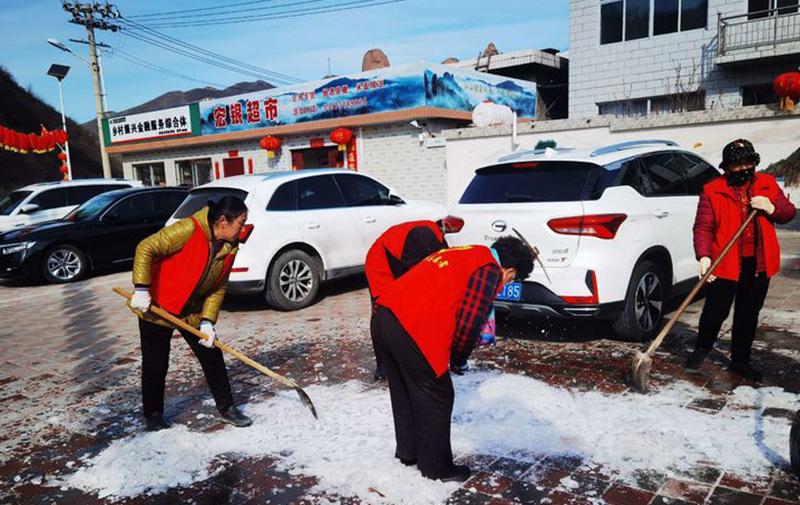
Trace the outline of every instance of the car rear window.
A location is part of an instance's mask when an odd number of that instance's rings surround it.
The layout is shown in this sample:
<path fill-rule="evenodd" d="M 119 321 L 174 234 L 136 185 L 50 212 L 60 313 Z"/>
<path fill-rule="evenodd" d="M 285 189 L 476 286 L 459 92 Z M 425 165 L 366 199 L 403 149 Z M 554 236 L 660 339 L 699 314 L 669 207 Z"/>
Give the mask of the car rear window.
<path fill-rule="evenodd" d="M 592 174 L 605 169 L 591 163 L 550 161 L 541 162 L 524 162 L 503 164 L 479 169 L 458 203 L 466 204 L 541 202 L 572 201 L 585 199 L 588 182 Z"/>
<path fill-rule="evenodd" d="M 237 197 L 244 201 L 248 195 L 247 191 L 229 188 L 203 188 L 191 191 L 187 197 L 176 211 L 174 217 L 179 219 L 188 217 L 195 213 L 207 205 L 208 201 L 216 202 L 226 196 L 232 196 Z"/>
<path fill-rule="evenodd" d="M 10 215 L 22 201 L 32 193 L 31 191 L 15 191 L 5 196 L 0 197 L 0 215 Z"/>

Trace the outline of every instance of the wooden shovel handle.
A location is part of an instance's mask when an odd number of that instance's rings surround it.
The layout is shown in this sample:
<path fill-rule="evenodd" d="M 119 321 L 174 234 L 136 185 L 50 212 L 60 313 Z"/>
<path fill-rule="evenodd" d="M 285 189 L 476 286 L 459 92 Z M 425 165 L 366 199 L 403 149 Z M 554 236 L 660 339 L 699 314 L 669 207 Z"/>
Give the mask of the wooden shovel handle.
<path fill-rule="evenodd" d="M 682 314 L 703 286 L 719 264 L 742 235 L 744 231 L 753 220 L 757 214 L 757 210 L 752 210 L 748 216 L 728 243 L 718 256 L 713 262 L 708 270 L 696 284 L 667 323 L 652 342 L 646 351 L 646 355 L 652 355 L 655 350 L 659 347 L 665 337 L 669 332 Z"/>
<path fill-rule="evenodd" d="M 240 352 L 215 338 L 214 346 L 231 355 L 267 376 L 292 388 L 301 389 L 294 381 L 275 372 L 257 362 Z M 204 333 L 171 314 L 165 310 L 155 305 L 151 305 L 149 310 L 163 319 L 171 323 L 180 329 L 187 331 L 204 340 L 208 338 Z M 112 290 L 122 296 L 130 300 L 132 296 L 132 293 L 120 288 L 116 287 Z"/>

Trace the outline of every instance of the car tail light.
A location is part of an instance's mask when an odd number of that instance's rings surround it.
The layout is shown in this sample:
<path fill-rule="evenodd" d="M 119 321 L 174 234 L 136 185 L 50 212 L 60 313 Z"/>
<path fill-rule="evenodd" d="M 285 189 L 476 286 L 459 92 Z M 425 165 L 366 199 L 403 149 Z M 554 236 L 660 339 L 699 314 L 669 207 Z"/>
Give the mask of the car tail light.
<path fill-rule="evenodd" d="M 597 287 L 597 281 L 595 271 L 589 270 L 586 275 L 585 281 L 587 286 L 592 294 L 589 296 L 560 296 L 560 298 L 569 304 L 587 304 L 591 305 L 600 303 L 599 302 Z"/>
<path fill-rule="evenodd" d="M 241 231 L 240 230 L 239 238 L 239 242 L 241 243 L 245 243 L 251 234 L 254 228 L 254 224 L 245 224 Z"/>
<path fill-rule="evenodd" d="M 581 235 L 592 236 L 603 239 L 613 239 L 620 226 L 627 218 L 627 214 L 599 214 L 597 215 L 591 215 L 570 217 L 553 219 L 548 222 L 548 226 L 556 233 L 568 235 Z"/>
<path fill-rule="evenodd" d="M 442 221 L 444 233 L 457 233 L 463 228 L 464 224 L 464 220 L 458 217 L 452 216 L 446 216 Z"/>

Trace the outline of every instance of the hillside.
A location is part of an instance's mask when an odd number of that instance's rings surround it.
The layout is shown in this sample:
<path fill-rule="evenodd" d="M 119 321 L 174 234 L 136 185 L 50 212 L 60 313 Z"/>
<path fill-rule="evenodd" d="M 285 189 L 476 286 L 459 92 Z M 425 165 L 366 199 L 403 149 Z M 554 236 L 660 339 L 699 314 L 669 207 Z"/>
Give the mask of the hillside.
<path fill-rule="evenodd" d="M 42 125 L 49 129 L 61 128 L 61 117 L 60 112 L 20 86 L 9 72 L 0 65 L 0 124 L 21 132 L 39 133 Z M 57 151 L 45 154 L 20 154 L 0 149 L 0 170 L 3 174 L 0 178 L 0 194 L 4 194 L 19 187 L 36 182 L 59 180 L 61 176 L 58 170 L 60 163 L 56 156 Z M 74 178 L 102 176 L 99 148 L 96 138 L 74 121 L 67 117 L 67 125 Z"/>
<path fill-rule="evenodd" d="M 777 162 L 773 163 L 766 168 L 765 171 L 777 177 L 783 176 L 786 186 L 800 186 L 800 148 L 799 148 L 786 158 Z"/>

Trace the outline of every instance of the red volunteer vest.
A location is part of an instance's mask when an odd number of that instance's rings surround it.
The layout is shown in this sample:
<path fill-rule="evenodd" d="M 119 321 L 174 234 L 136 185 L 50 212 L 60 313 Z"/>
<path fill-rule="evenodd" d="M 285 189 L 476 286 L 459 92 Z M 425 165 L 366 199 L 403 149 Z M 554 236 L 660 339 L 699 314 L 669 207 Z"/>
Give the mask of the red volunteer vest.
<path fill-rule="evenodd" d="M 209 240 L 199 223 L 194 217 L 190 217 L 194 224 L 194 232 L 183 248 L 170 256 L 154 261 L 150 291 L 153 302 L 162 308 L 175 315 L 180 315 L 186 304 L 199 283 L 208 263 L 210 253 Z M 236 254 L 228 254 L 224 261 L 223 268 L 216 282 L 218 286 L 228 277 Z"/>
<path fill-rule="evenodd" d="M 432 230 L 440 242 L 444 241 L 442 232 L 434 222 L 426 220 L 421 220 L 398 224 L 391 227 L 382 234 L 370 248 L 367 254 L 365 264 L 365 273 L 368 281 L 370 293 L 373 299 L 377 299 L 383 292 L 395 279 L 387 257 L 387 253 L 400 260 L 409 233 L 416 227 L 426 227 Z"/>
<path fill-rule="evenodd" d="M 704 191 L 709 197 L 714 215 L 716 228 L 712 244 L 712 260 L 717 258 L 728 242 L 733 237 L 745 218 L 742 213 L 734 191 L 727 185 L 726 178 L 722 176 L 704 185 Z M 773 224 L 764 213 L 758 212 L 756 219 L 758 234 L 758 241 L 762 245 L 767 276 L 771 277 L 778 273 L 780 266 L 780 249 L 775 229 Z M 741 265 L 740 261 L 739 246 L 737 243 L 713 272 L 719 278 L 737 281 L 739 278 Z M 766 196 L 774 203 L 777 199 L 781 191 L 772 175 L 756 173 L 751 188 L 751 196 Z"/>
<path fill-rule="evenodd" d="M 386 288 L 383 294 L 378 300 L 378 304 L 390 309 L 415 342 L 438 377 L 443 375 L 448 369 L 451 349 L 455 329 L 457 312 L 464 295 L 469 279 L 477 269 L 487 264 L 496 263 L 488 247 L 482 246 L 466 246 L 444 249 L 432 254 Z"/>

